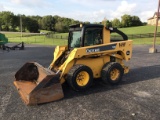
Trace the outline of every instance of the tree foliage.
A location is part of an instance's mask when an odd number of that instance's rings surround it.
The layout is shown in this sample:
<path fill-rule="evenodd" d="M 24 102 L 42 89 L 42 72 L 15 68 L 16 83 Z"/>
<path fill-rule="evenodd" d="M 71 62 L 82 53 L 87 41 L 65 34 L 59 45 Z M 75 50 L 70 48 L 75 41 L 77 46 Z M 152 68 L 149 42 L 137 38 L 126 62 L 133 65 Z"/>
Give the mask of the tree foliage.
<path fill-rule="evenodd" d="M 141 26 L 142 24 L 142 23 L 139 18 L 138 16 L 131 16 L 126 14 L 121 17 L 121 21 L 122 27 L 126 27 L 137 26 Z"/>
<path fill-rule="evenodd" d="M 50 15 L 44 16 L 42 17 L 37 15 L 37 16 L 16 15 L 9 11 L 3 11 L 1 12 L 0 13 L 0 31 L 20 31 L 20 23 L 22 20 L 22 27 L 23 31 L 36 32 L 40 32 L 38 31 L 42 29 L 45 30 L 59 32 L 68 32 L 69 26 L 69 25 L 82 23 L 89 24 L 91 23 L 89 21 L 83 22 L 69 18 L 61 17 L 57 15 L 54 16 Z M 134 16 L 128 15 L 124 14 L 126 15 L 121 16 L 121 22 L 120 20 L 116 18 L 112 21 L 106 20 L 106 19 L 102 21 L 102 24 L 104 24 L 109 27 L 113 26 L 114 27 L 125 27 L 138 26 L 143 25 L 138 16 Z M 98 24 L 98 22 L 95 22 L 95 24 Z"/>
<path fill-rule="evenodd" d="M 132 17 L 130 15 L 126 15 L 126 14 L 122 16 L 121 17 L 121 21 L 122 27 L 130 27 L 132 24 Z"/>
<path fill-rule="evenodd" d="M 40 21 L 41 27 L 41 29 L 52 31 L 55 29 L 55 20 L 53 16 L 49 15 L 48 16 L 44 16 Z"/>
<path fill-rule="evenodd" d="M 26 17 L 27 23 L 26 21 L 26 26 L 27 30 L 33 33 L 35 33 L 39 32 L 38 29 L 39 31 L 39 26 L 37 21 L 33 19 L 28 17 L 27 19 Z"/>
<path fill-rule="evenodd" d="M 0 12 L 1 28 L 2 29 L 6 30 L 4 31 L 9 31 L 10 25 L 13 29 L 14 28 L 15 22 L 14 18 L 15 18 L 13 13 L 8 11 L 2 11 L 4 12 Z"/>
<path fill-rule="evenodd" d="M 139 26 L 143 25 L 139 17 L 137 16 L 132 16 L 132 26 Z"/>
<path fill-rule="evenodd" d="M 108 27 L 112 27 L 112 22 L 108 20 L 106 22 L 106 26 Z"/>
<path fill-rule="evenodd" d="M 7 11 L 2 11 L 4 12 L 0 12 L 0 30 L 3 31 L 20 31 L 20 21 L 22 21 L 22 30 L 24 31 L 35 32 L 39 32 L 40 29 L 51 31 L 62 32 L 68 32 L 69 25 L 73 24 L 77 24 L 81 22 L 73 19 L 61 17 L 57 15 L 53 16 L 51 15 L 43 16 L 43 17 L 36 15 L 38 16 L 31 16 L 19 15 L 15 15 L 11 12 Z"/>
<path fill-rule="evenodd" d="M 112 27 L 120 28 L 121 27 L 121 23 L 119 19 L 115 18 L 112 22 Z"/>
<path fill-rule="evenodd" d="M 110 26 L 118 28 L 125 27 L 139 26 L 146 25 L 144 24 L 143 24 L 138 16 L 133 16 L 125 14 L 126 15 L 121 16 L 121 20 L 120 20 L 117 18 L 116 18 L 111 21 L 107 20 L 106 22 L 106 26 Z M 104 22 L 105 21 L 102 21 L 102 25 Z"/>

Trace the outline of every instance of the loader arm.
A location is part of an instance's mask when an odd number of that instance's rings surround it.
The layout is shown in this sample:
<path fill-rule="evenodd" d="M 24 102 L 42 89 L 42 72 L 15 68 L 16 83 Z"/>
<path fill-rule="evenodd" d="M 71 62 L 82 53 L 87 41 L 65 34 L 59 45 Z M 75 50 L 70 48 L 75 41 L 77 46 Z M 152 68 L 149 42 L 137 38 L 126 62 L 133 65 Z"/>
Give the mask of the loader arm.
<path fill-rule="evenodd" d="M 49 67 L 50 69 L 54 68 L 56 61 L 58 62 L 59 60 L 58 59 L 62 56 L 63 58 L 62 54 L 63 56 L 64 52 L 68 50 L 68 47 L 66 46 L 56 46 L 55 50 L 53 55 L 54 55 L 53 61 L 51 63 Z"/>

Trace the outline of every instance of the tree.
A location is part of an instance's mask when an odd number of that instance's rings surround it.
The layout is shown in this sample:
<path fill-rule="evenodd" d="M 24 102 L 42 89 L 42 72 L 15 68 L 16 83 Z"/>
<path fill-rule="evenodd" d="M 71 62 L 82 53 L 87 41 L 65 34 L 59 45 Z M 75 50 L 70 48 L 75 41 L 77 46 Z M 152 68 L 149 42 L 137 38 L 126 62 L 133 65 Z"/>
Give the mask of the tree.
<path fill-rule="evenodd" d="M 108 27 L 112 27 L 112 23 L 108 20 L 106 22 L 106 26 Z"/>
<path fill-rule="evenodd" d="M 120 18 L 123 19 L 121 21 L 122 27 L 126 27 L 137 26 L 141 26 L 142 24 L 142 23 L 138 16 L 137 16 L 124 15 Z"/>
<path fill-rule="evenodd" d="M 42 29 L 51 31 L 55 30 L 55 18 L 53 16 L 49 15 L 48 16 L 44 16 L 41 20 L 40 24 L 41 22 L 41 25 Z"/>
<path fill-rule="evenodd" d="M 124 14 L 126 15 L 121 16 L 121 21 L 122 27 L 131 27 L 132 25 L 132 17 L 130 15 Z"/>
<path fill-rule="evenodd" d="M 13 17 L 12 15 L 11 21 L 12 21 L 10 25 L 11 25 L 11 29 L 12 31 L 16 31 L 17 26 L 19 26 L 20 22 L 19 21 L 19 17 L 14 15 Z"/>
<path fill-rule="evenodd" d="M 93 22 L 93 24 L 101 24 L 101 22 Z"/>
<path fill-rule="evenodd" d="M 26 27 L 29 32 L 33 32 L 34 33 L 39 32 L 39 26 L 37 21 L 28 17 L 29 18 L 25 18 L 27 19 Z"/>
<path fill-rule="evenodd" d="M 121 23 L 119 19 L 115 18 L 112 22 L 112 27 L 120 28 L 121 27 Z"/>
<path fill-rule="evenodd" d="M 1 14 L 0 16 L 0 32 L 2 30 L 2 26 L 3 24 Z"/>
<path fill-rule="evenodd" d="M 69 26 L 75 24 L 79 24 L 80 22 L 73 19 L 61 17 L 56 15 L 55 17 L 54 15 L 55 21 L 55 31 L 58 32 L 68 32 L 69 28 Z"/>
<path fill-rule="evenodd" d="M 141 26 L 142 24 L 142 23 L 139 17 L 137 16 L 132 16 L 132 26 Z"/>
<path fill-rule="evenodd" d="M 0 12 L 0 30 L 2 30 L 9 31 L 9 30 L 13 31 L 17 30 L 18 27 L 20 31 L 20 20 L 22 20 L 22 31 L 26 31 L 27 30 L 31 32 L 38 32 L 38 29 L 42 29 L 51 31 L 55 31 L 55 30 L 59 32 L 68 32 L 69 26 L 69 25 L 81 23 L 77 20 L 76 20 L 69 18 L 62 17 L 58 16 L 59 15 L 53 16 L 49 15 L 41 17 L 42 16 L 30 16 L 20 15 L 15 15 L 11 12 L 7 11 L 2 11 L 4 12 Z"/>
<path fill-rule="evenodd" d="M 63 18 L 59 18 L 55 25 L 55 31 L 58 32 L 62 32 L 60 33 L 64 32 L 68 32 L 69 29 L 69 25 L 71 25 L 71 20 Z"/>
<path fill-rule="evenodd" d="M 35 16 L 27 16 L 33 20 L 37 21 L 39 29 L 42 29 L 42 27 L 41 23 L 42 17 L 37 15 Z"/>
<path fill-rule="evenodd" d="M 6 11 L 3 11 L 0 13 L 1 19 L 2 24 L 1 22 L 2 30 L 3 30 L 9 31 L 10 29 L 10 25 L 12 27 L 13 24 L 14 26 L 14 19 L 13 21 L 14 14 L 12 12 Z"/>
<path fill-rule="evenodd" d="M 65 32 L 64 28 L 65 30 L 65 25 L 61 22 L 60 21 L 56 23 L 55 26 L 55 31 L 58 32 Z"/>
<path fill-rule="evenodd" d="M 84 24 L 90 24 L 90 22 L 89 21 L 85 21 Z"/>
<path fill-rule="evenodd" d="M 77 20 L 71 19 L 71 25 L 76 24 L 78 24 L 83 23 Z"/>

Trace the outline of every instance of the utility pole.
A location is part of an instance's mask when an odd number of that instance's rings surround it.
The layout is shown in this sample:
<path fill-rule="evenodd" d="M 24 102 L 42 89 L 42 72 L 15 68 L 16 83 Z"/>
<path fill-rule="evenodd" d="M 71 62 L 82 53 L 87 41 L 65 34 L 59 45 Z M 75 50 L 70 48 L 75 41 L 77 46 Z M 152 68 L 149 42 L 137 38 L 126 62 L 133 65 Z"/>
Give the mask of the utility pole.
<path fill-rule="evenodd" d="M 155 48 L 156 40 L 157 28 L 158 28 L 159 14 L 160 4 L 160 0 L 159 0 L 158 5 L 157 13 L 156 24 L 155 30 L 153 43 L 153 47 L 149 49 L 149 53 L 156 53 L 157 51 L 156 46 Z"/>
<path fill-rule="evenodd" d="M 20 14 L 20 26 L 21 34 L 21 38 L 23 36 L 22 31 L 22 18 Z"/>

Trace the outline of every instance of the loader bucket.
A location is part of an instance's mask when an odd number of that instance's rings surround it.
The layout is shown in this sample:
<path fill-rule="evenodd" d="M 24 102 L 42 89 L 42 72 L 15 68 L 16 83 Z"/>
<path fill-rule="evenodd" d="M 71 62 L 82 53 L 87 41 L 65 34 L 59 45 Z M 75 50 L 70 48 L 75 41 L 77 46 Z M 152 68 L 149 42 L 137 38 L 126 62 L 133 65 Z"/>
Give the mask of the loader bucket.
<path fill-rule="evenodd" d="M 14 84 L 16 87 L 23 101 L 28 105 L 32 105 L 49 102 L 53 101 L 58 100 L 64 97 L 62 87 L 59 81 L 59 74 L 55 74 L 54 72 L 50 70 L 45 68 L 39 64 L 35 62 L 29 62 L 31 63 L 27 63 L 23 66 L 20 69 L 15 75 L 15 79 Z"/>

